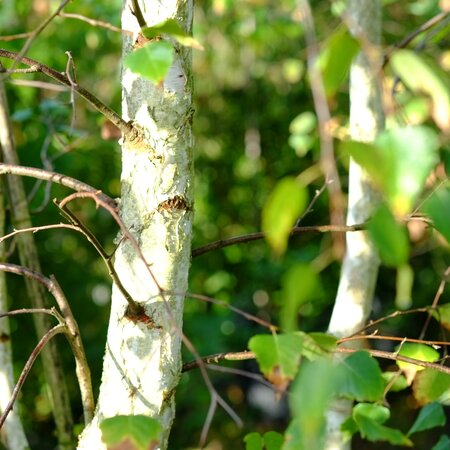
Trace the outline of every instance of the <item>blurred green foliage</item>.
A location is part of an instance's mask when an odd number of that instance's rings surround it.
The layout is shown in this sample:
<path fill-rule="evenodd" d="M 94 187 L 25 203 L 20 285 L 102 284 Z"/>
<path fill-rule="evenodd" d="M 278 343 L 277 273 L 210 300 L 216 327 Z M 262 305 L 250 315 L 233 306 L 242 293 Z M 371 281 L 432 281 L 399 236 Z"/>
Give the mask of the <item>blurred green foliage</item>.
<path fill-rule="evenodd" d="M 296 176 L 319 162 L 319 145 L 313 104 L 305 67 L 306 55 L 303 31 L 293 0 L 197 0 L 193 32 L 205 51 L 194 51 L 195 121 L 195 209 L 194 248 L 215 240 L 261 230 L 261 212 L 276 183 L 285 176 Z M 340 263 L 334 259 L 330 234 L 305 234 L 291 238 L 285 255 L 276 257 L 265 242 L 257 241 L 208 253 L 192 260 L 189 291 L 213 296 L 287 329 L 325 331 L 338 282 Z M 120 196 L 120 152 L 116 142 L 102 139 L 103 118 L 77 98 L 74 127 L 69 93 L 9 83 L 8 94 L 21 164 L 49 168 L 87 182 L 113 196 Z M 99 385 L 109 309 L 110 281 L 105 267 L 90 245 L 72 231 L 60 230 L 36 233 L 44 274 L 54 274 L 68 297 L 81 330 L 96 389 Z M 72 52 L 78 81 L 115 109 L 120 111 L 120 34 L 73 19 L 57 17 L 32 45 L 27 55 L 60 71 L 66 70 L 66 51 Z M 251 400 L 257 381 L 236 374 L 210 370 L 210 376 L 218 391 L 242 418 L 245 426 L 240 430 L 223 410 L 217 409 L 208 438 L 210 449 L 243 448 L 243 437 L 250 432 L 284 431 L 289 419 L 283 402 L 276 404 L 270 391 L 264 393 L 268 409 Z M 250 337 L 265 330 L 222 306 L 186 298 L 184 330 L 201 355 L 245 349 Z M 448 244 L 419 226 L 407 226 L 412 247 L 409 263 L 415 274 L 412 295 L 412 308 L 431 304 L 442 274 L 449 263 Z M 198 371 L 183 374 L 177 393 L 177 416 L 171 436 L 171 449 L 196 448 L 207 412 L 210 397 Z M 51 449 L 54 445 L 51 416 L 42 375 L 37 364 L 26 383 L 21 398 L 21 410 L 33 449 Z M 438 0 L 385 0 L 384 5 L 383 44 L 388 48 L 440 11 Z M 57 7 L 58 1 L 31 0 L 11 3 L 5 0 L 0 6 L 1 35 L 31 31 Z M 388 123 L 432 124 L 428 102 L 399 86 L 395 95 L 387 93 Z M 34 190 L 35 181 L 24 179 L 29 192 L 35 192 L 30 209 L 43 209 L 32 216 L 35 225 L 53 224 L 62 220 L 50 199 L 63 197 L 69 191 L 54 185 L 47 197 L 45 184 Z M 78 202 L 76 212 L 111 252 L 117 230 L 110 217 L 85 200 Z M 320 43 L 338 30 L 344 1 L 311 0 Z M 69 4 L 66 10 L 120 26 L 120 1 L 81 0 Z M 372 315 L 377 318 L 396 310 L 396 270 L 382 266 Z M 11 318 L 16 369 L 18 375 L 35 342 L 30 317 Z M 334 88 L 330 101 L 335 134 L 345 133 L 348 115 L 348 93 L 345 83 Z M 430 34 L 424 45 L 427 56 L 448 71 L 450 55 L 445 28 Z M 380 326 L 381 333 L 418 337 L 424 316 L 401 316 Z M 401 422 L 393 424 L 406 431 L 414 421 L 416 406 L 407 391 L 389 398 L 394 411 L 401 411 Z M 76 418 L 81 422 L 82 414 L 71 353 L 66 343 L 61 339 L 61 354 L 69 382 Z M 328 196 L 325 191 L 302 221 L 302 225 L 329 224 Z M 22 280 L 8 276 L 11 309 L 27 306 Z M 338 166 L 344 190 L 347 182 L 347 156 L 338 154 Z M 293 274 L 298 275 L 297 286 L 313 292 L 310 299 L 293 295 Z M 307 188 L 311 199 L 325 181 L 315 174 Z M 258 372 L 256 362 L 233 363 L 221 366 Z M 423 433 L 416 448 L 427 449 L 436 435 Z M 3 48 L 20 51 L 24 40 L 1 42 Z M 49 80 L 33 75 L 14 75 L 11 80 Z M 387 91 L 395 85 L 389 66 L 386 70 Z M 429 338 L 442 337 L 436 325 L 429 331 Z M 376 444 L 357 442 L 358 449 L 374 449 Z M 442 179 L 448 175 L 448 147 L 446 173 L 436 172 L 433 176 Z M 380 340 L 380 349 L 393 350 L 393 345 Z M 442 219 L 443 234 L 448 235 L 448 224 Z M 281 414 L 268 413 L 281 405 Z M 423 43 L 423 35 L 411 44 Z M 185 361 L 194 358 L 185 351 Z M 434 186 L 429 178 L 427 190 Z M 309 271 L 315 279 L 312 287 Z"/>

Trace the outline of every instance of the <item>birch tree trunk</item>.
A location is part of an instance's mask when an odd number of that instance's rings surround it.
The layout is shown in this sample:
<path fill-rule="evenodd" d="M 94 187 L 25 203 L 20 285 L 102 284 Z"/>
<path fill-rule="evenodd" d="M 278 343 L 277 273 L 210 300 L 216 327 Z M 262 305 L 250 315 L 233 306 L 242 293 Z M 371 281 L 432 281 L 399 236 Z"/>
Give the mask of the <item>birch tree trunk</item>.
<path fill-rule="evenodd" d="M 123 117 L 140 127 L 145 137 L 145 145 L 137 145 L 126 141 L 122 143 L 122 163 L 120 213 L 123 221 L 138 243 L 155 279 L 150 276 L 148 269 L 127 238 L 119 235 L 120 243 L 116 252 L 115 267 L 120 280 L 133 299 L 144 307 L 148 321 L 130 320 L 127 314 L 127 302 L 117 286 L 113 286 L 111 311 L 100 391 L 94 419 L 80 437 L 79 448 L 88 450 L 105 448 L 101 441 L 99 424 L 102 419 L 118 415 L 132 415 L 143 414 L 157 419 L 161 423 L 160 449 L 165 449 L 175 412 L 174 395 L 180 376 L 183 299 L 187 286 L 192 226 L 193 178 L 191 121 L 192 113 L 191 53 L 189 49 L 176 47 L 175 60 L 162 86 L 156 86 L 124 68 L 122 73 Z M 140 5 L 146 24 L 150 26 L 174 17 L 190 33 L 192 24 L 193 0 L 141 0 Z M 124 36 L 123 57 L 132 51 L 137 34 L 140 30 L 130 0 L 124 0 L 121 28 L 135 32 L 135 37 Z M 161 294 L 161 289 L 182 294 Z"/>
<path fill-rule="evenodd" d="M 347 17 L 352 34 L 361 42 L 362 50 L 352 65 L 350 76 L 350 138 L 357 141 L 372 142 L 378 133 L 384 126 L 384 117 L 382 105 L 379 76 L 381 68 L 382 56 L 380 47 L 381 25 L 381 0 L 349 0 L 348 4 Z M 346 234 L 346 250 L 335 304 L 329 326 L 329 332 L 338 337 L 349 335 L 363 327 L 371 311 L 379 263 L 378 253 L 365 232 L 355 232 Z M 358 164 L 350 160 L 347 225 L 365 222 L 374 211 L 378 203 L 378 196 L 367 176 Z M 350 443 L 343 444 L 339 425 L 351 414 L 352 403 L 347 400 L 337 400 L 328 411 L 328 439 L 326 448 L 330 450 L 350 448 Z"/>

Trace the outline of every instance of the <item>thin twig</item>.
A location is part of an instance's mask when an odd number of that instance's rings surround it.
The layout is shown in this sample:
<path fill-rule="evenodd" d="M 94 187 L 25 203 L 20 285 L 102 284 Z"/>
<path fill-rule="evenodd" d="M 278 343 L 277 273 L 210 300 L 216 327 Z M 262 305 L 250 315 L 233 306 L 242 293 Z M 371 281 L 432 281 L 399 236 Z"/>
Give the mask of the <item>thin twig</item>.
<path fill-rule="evenodd" d="M 62 317 L 55 308 L 48 309 L 46 308 L 24 308 L 16 310 L 8 311 L 0 313 L 0 318 L 18 315 L 23 314 L 32 314 L 41 313 L 51 315 L 55 317 L 59 320 L 60 323 L 64 323 L 64 319 Z"/>
<path fill-rule="evenodd" d="M 35 361 L 37 357 L 49 340 L 58 334 L 65 333 L 66 327 L 67 326 L 59 324 L 54 327 L 47 332 L 40 340 L 30 355 L 21 373 L 13 391 L 11 398 L 0 417 L 0 431 L 2 427 L 10 411 L 11 411 L 19 393 Z"/>
<path fill-rule="evenodd" d="M 337 341 L 338 345 L 339 344 L 355 340 L 376 340 L 397 341 L 406 342 L 419 343 L 432 346 L 450 346 L 450 342 L 446 341 L 440 341 L 426 340 L 419 338 L 420 339 L 409 338 L 407 337 L 391 336 L 374 334 L 364 335 L 357 335 L 349 337 L 342 338 Z"/>
<path fill-rule="evenodd" d="M 95 406 L 92 388 L 90 371 L 87 362 L 77 323 L 72 313 L 70 306 L 61 289 L 56 279 L 52 275 L 49 279 L 39 272 L 18 265 L 6 263 L 0 263 L 0 270 L 11 273 L 17 274 L 36 281 L 44 286 L 54 298 L 62 314 L 64 323 L 63 326 L 63 331 L 67 338 L 73 352 L 76 363 L 76 371 L 80 389 L 83 407 L 85 423 L 89 423 L 93 416 Z M 51 314 L 60 319 L 57 314 Z"/>
<path fill-rule="evenodd" d="M 59 202 L 55 200 L 55 204 L 59 207 L 62 212 L 79 232 L 83 234 L 88 241 L 92 244 L 104 262 L 113 281 L 129 304 L 135 303 L 133 299 L 122 283 L 114 267 L 111 256 L 107 254 L 107 253 L 94 234 L 67 208 L 67 205 L 61 206 Z"/>
<path fill-rule="evenodd" d="M 87 23 L 95 27 L 99 27 L 107 29 L 111 31 L 118 32 L 122 34 L 129 35 L 133 35 L 133 32 L 119 28 L 107 22 L 90 18 L 79 14 L 67 13 L 62 12 L 58 15 L 63 18 L 76 19 Z"/>
<path fill-rule="evenodd" d="M 115 201 L 108 196 L 97 189 L 83 182 L 69 176 L 41 169 L 11 164 L 0 163 L 0 175 L 5 174 L 10 174 L 36 178 L 60 184 L 76 191 L 87 192 L 94 194 L 104 202 L 111 206 L 116 206 Z"/>
<path fill-rule="evenodd" d="M 229 304 L 229 303 L 204 295 L 187 292 L 184 296 L 188 298 L 191 298 L 223 306 L 240 315 L 248 320 L 253 321 L 257 323 L 262 326 L 271 330 L 275 329 L 276 331 L 277 327 L 266 321 L 255 316 Z M 170 290 L 165 292 L 170 295 L 171 294 Z"/>
<path fill-rule="evenodd" d="M 50 90 L 60 92 L 65 92 L 68 90 L 67 87 L 58 84 L 34 80 L 15 79 L 11 79 L 7 81 L 10 84 L 27 87 L 31 87 L 33 88 Z"/>
<path fill-rule="evenodd" d="M 363 349 L 371 355 L 378 358 L 387 359 L 396 361 L 400 361 L 427 368 L 433 369 L 443 373 L 450 374 L 450 367 L 444 366 L 438 364 L 420 360 L 400 355 L 395 352 L 390 352 L 378 350 L 370 349 Z M 339 347 L 334 351 L 337 353 L 354 353 L 361 350 L 343 347 Z"/>
<path fill-rule="evenodd" d="M 385 321 L 401 316 L 405 315 L 421 313 L 425 313 L 429 311 L 429 307 L 422 307 L 424 308 L 419 308 L 401 311 L 398 310 L 388 315 L 375 320 L 369 321 L 366 325 L 349 336 L 346 337 L 346 339 L 359 335 Z"/>
<path fill-rule="evenodd" d="M 27 52 L 30 47 L 39 34 L 43 32 L 44 30 L 51 22 L 67 5 L 70 0 L 63 0 L 58 7 L 54 13 L 53 13 L 46 19 L 34 30 L 31 33 L 28 37 L 20 52 L 16 54 L 11 69 L 14 69 L 15 67 L 21 60 Z M 1 75 L 4 81 L 5 77 L 6 76 Z"/>
<path fill-rule="evenodd" d="M 328 104 L 324 85 L 321 72 L 317 64 L 318 50 L 315 28 L 310 5 L 308 0 L 299 0 L 298 3 L 303 22 L 307 47 L 307 64 L 311 89 L 315 110 L 318 118 L 321 153 L 321 166 L 326 179 L 326 183 L 330 196 L 331 224 L 340 226 L 344 225 L 344 205 L 339 176 L 336 164 L 333 145 L 333 138 L 328 128 L 331 120 L 331 116 Z M 344 249 L 344 235 L 340 233 L 335 236 L 335 250 L 338 257 L 342 256 Z"/>
<path fill-rule="evenodd" d="M 196 248 L 192 250 L 192 256 L 195 257 L 199 256 L 211 251 L 238 244 L 250 242 L 263 239 L 265 236 L 264 232 L 256 232 L 248 234 L 220 240 Z M 348 225 L 349 226 L 331 225 L 307 226 L 291 228 L 290 236 L 293 236 L 307 232 L 311 232 L 328 233 L 326 232 L 341 233 L 359 231 L 366 229 L 367 223 L 362 224 Z"/>
<path fill-rule="evenodd" d="M 406 47 L 419 35 L 425 32 L 434 27 L 434 26 L 448 18 L 450 13 L 447 11 L 442 11 L 427 21 L 409 34 L 398 43 L 396 44 L 387 51 L 384 56 L 383 67 L 387 64 L 392 55 L 397 49 L 401 49 Z"/>
<path fill-rule="evenodd" d="M 61 224 L 54 224 L 39 226 L 20 229 L 17 229 L 5 235 L 0 237 L 0 243 L 17 235 L 23 233 L 29 232 L 36 233 L 42 231 L 54 229 L 58 229 L 62 228 L 71 229 L 76 231 L 80 231 L 79 228 L 73 225 L 69 224 L 59 223 Z"/>
<path fill-rule="evenodd" d="M 434 298 L 430 309 L 429 309 L 427 318 L 425 322 L 422 330 L 420 334 L 420 338 L 423 339 L 427 330 L 432 317 L 432 313 L 437 307 L 439 301 L 444 291 L 445 286 L 448 280 L 447 279 L 450 275 L 450 267 L 449 265 L 444 273 L 443 277 L 440 283 Z"/>
<path fill-rule="evenodd" d="M 230 352 L 220 353 L 203 357 L 202 356 L 201 361 L 205 364 L 216 363 L 220 361 L 226 360 L 231 361 L 239 361 L 246 360 L 255 359 L 255 354 L 250 351 L 243 351 L 241 352 Z M 199 367 L 199 361 L 198 359 L 183 364 L 182 368 L 182 372 L 186 372 Z"/>
<path fill-rule="evenodd" d="M 138 130 L 130 122 L 126 122 L 114 111 L 89 91 L 78 84 L 74 87 L 66 75 L 35 60 L 19 55 L 18 53 L 9 51 L 4 49 L 0 49 L 0 56 L 14 61 L 16 60 L 34 69 L 34 72 L 42 73 L 57 81 L 71 89 L 73 88 L 77 93 L 115 125 L 116 127 L 120 129 L 124 137 L 128 142 L 138 144 L 141 142 L 142 138 Z"/>

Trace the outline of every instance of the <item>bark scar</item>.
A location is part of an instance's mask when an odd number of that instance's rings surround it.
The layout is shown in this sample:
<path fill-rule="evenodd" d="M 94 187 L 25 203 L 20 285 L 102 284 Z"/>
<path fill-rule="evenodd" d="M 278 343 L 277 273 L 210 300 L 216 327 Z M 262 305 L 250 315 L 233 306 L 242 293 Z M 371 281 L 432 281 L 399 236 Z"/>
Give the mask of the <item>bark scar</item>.
<path fill-rule="evenodd" d="M 174 196 L 160 203 L 157 208 L 158 212 L 160 212 L 172 210 L 177 210 L 192 211 L 192 207 L 183 196 L 177 195 Z"/>

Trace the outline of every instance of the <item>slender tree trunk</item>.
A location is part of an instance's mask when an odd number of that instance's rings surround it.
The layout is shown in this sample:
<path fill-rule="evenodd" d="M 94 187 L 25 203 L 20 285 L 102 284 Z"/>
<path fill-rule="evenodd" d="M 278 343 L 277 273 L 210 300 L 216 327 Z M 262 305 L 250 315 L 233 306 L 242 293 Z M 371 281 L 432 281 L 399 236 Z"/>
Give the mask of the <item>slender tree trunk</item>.
<path fill-rule="evenodd" d="M 123 99 L 123 116 L 125 120 L 131 120 L 142 129 L 145 136 L 145 145 L 137 147 L 131 143 L 122 142 L 122 194 L 120 204 L 121 218 L 138 243 L 155 279 L 151 277 L 147 268 L 127 238 L 120 235 L 116 253 L 115 268 L 122 283 L 134 300 L 144 306 L 147 321 L 131 320 L 127 317 L 127 302 L 117 286 L 113 287 L 111 311 L 99 398 L 94 419 L 82 434 L 79 443 L 79 449 L 102 449 L 99 422 L 106 417 L 142 414 L 158 419 L 161 425 L 160 449 L 165 449 L 175 412 L 174 393 L 180 377 L 183 298 L 187 285 L 191 242 L 193 177 L 191 124 L 192 110 L 191 55 L 189 49 L 177 48 L 174 63 L 162 87 L 156 86 L 123 68 L 122 77 Z M 188 32 L 192 28 L 193 0 L 144 0 L 140 5 L 146 23 L 150 26 L 170 18 L 176 18 Z M 122 28 L 138 33 L 140 29 L 130 1 L 125 0 L 122 18 Z M 123 56 L 132 51 L 135 39 L 125 36 Z M 160 288 L 173 293 L 161 295 Z"/>
<path fill-rule="evenodd" d="M 8 317 L 0 318 L 0 412 L 4 411 L 12 395 L 15 383 L 14 378 L 12 352 L 11 346 L 9 322 Z M 23 427 L 18 412 L 18 408 L 14 408 L 9 414 L 0 435 L 2 444 L 9 450 L 24 450 L 29 448 Z M 5 272 L 0 271 L 0 312 L 4 312 L 8 311 L 6 276 Z M 3 186 L 0 182 L 0 235 L 5 235 L 5 207 Z M 0 262 L 6 262 L 6 257 L 5 245 L 3 242 L 0 246 Z"/>
<path fill-rule="evenodd" d="M 384 126 L 384 118 L 380 88 L 381 51 L 379 47 L 381 31 L 381 2 L 377 0 L 349 0 L 347 14 L 351 32 L 361 42 L 362 50 L 352 65 L 350 76 L 350 136 L 354 141 L 372 142 L 377 134 Z M 363 327 L 371 311 L 379 263 L 378 254 L 365 232 L 347 233 L 346 240 L 347 246 L 334 308 L 329 326 L 329 332 L 339 337 L 351 334 Z M 350 160 L 347 225 L 366 222 L 378 204 L 378 196 L 367 176 L 358 164 Z M 339 425 L 351 414 L 352 403 L 346 400 L 338 400 L 332 406 L 328 414 L 328 435 L 327 450 L 349 448 L 350 444 L 343 444 Z"/>
<path fill-rule="evenodd" d="M 44 371 L 56 426 L 56 432 L 60 449 L 69 450 L 75 448 L 75 439 L 73 435 L 73 421 L 68 390 L 60 357 L 56 342 L 53 338 L 47 344 L 41 353 L 43 361 Z M 6 177 L 7 183 L 11 216 L 14 227 L 18 229 L 23 228 L 28 228 L 32 226 L 25 189 L 22 180 L 18 177 L 10 175 Z M 10 118 L 3 80 L 0 80 L 0 145 L 3 161 L 8 164 L 19 165 L 19 160 L 17 155 L 10 122 Z M 22 265 L 37 272 L 41 272 L 39 257 L 33 235 L 29 233 L 25 233 L 16 236 L 19 258 Z M 26 278 L 25 283 L 29 300 L 32 306 L 36 308 L 46 308 L 51 305 L 44 289 L 37 281 Z M 34 314 L 33 317 L 36 331 L 40 339 L 52 326 L 51 318 L 44 314 Z"/>

